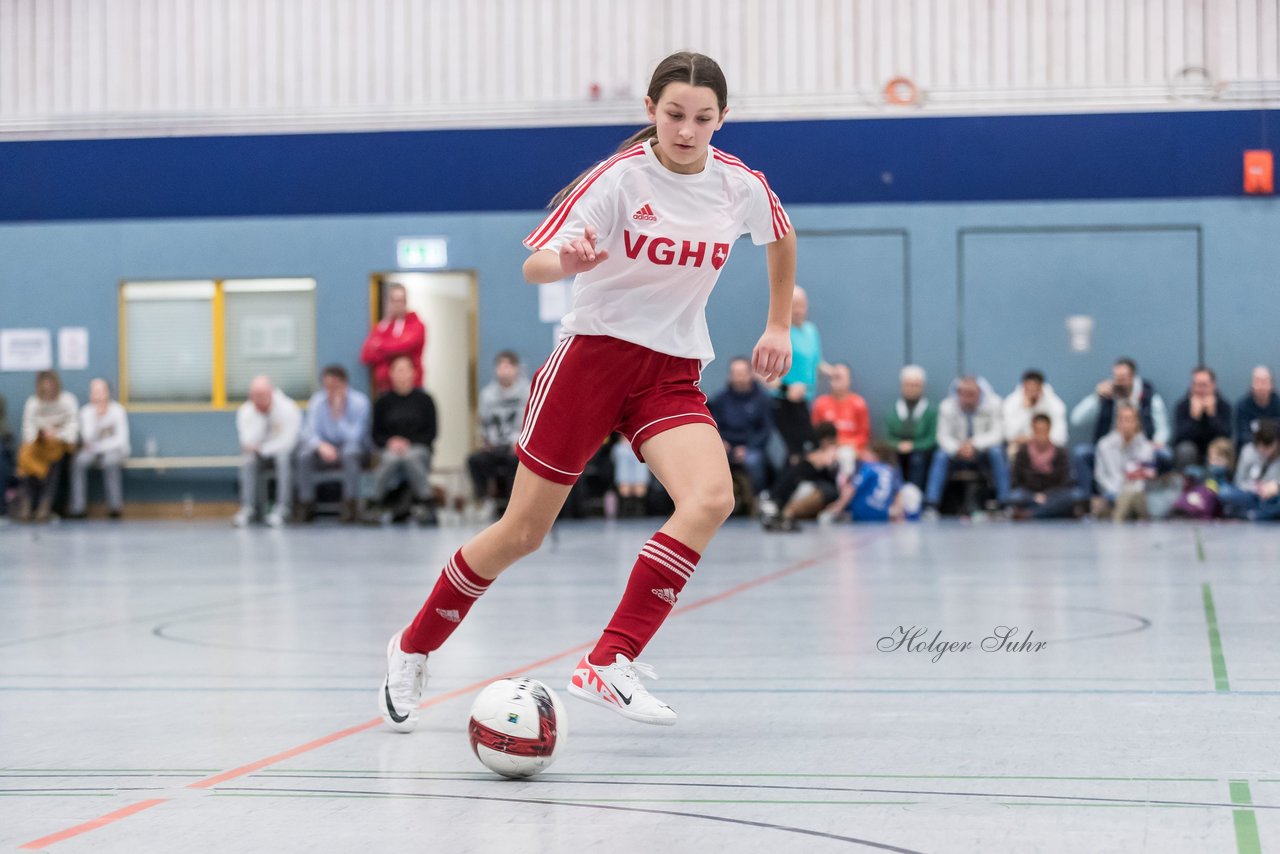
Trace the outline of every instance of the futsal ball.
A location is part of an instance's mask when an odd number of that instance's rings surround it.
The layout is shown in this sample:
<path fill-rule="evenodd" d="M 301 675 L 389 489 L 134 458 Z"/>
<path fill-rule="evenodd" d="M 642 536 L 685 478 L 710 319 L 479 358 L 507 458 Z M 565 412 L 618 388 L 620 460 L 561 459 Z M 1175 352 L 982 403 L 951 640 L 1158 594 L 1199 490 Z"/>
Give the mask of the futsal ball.
<path fill-rule="evenodd" d="M 541 772 L 551 765 L 558 749 L 562 748 L 567 736 L 567 720 L 562 702 L 555 692 L 540 681 L 523 678 L 498 680 L 484 688 L 473 703 L 468 730 L 471 745 L 478 759 L 488 768 L 498 774 L 510 778 L 526 778 Z"/>

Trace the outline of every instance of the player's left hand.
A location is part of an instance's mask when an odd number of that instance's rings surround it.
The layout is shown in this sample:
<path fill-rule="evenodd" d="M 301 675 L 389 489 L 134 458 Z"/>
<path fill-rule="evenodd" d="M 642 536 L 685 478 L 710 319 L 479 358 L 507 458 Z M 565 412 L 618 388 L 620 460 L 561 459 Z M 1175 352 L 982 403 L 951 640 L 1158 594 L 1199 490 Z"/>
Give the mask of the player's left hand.
<path fill-rule="evenodd" d="M 791 346 L 789 330 L 775 329 L 769 328 L 760 338 L 753 351 L 752 365 L 754 372 L 766 382 L 774 382 L 789 372 L 791 364 Z"/>

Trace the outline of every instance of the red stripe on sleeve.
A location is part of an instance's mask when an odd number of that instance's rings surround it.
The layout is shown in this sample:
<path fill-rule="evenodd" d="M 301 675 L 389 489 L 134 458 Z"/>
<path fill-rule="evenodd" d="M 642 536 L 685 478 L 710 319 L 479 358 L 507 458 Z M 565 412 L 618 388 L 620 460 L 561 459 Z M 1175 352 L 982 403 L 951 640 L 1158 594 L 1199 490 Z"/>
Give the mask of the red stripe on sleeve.
<path fill-rule="evenodd" d="M 616 163 L 635 156 L 643 156 L 643 142 L 610 158 L 591 171 L 571 194 L 556 207 L 543 223 L 525 238 L 524 244 L 532 249 L 541 249 L 553 238 L 567 219 L 572 208 L 596 179 Z"/>

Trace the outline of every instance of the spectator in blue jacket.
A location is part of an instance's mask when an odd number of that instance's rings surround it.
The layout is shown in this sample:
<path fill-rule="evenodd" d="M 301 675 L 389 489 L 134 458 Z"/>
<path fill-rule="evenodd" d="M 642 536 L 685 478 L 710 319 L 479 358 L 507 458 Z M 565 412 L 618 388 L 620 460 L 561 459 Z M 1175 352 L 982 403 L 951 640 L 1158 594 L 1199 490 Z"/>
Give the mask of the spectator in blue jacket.
<path fill-rule="evenodd" d="M 749 474 L 755 492 L 759 493 L 766 484 L 766 448 L 774 428 L 772 418 L 772 398 L 763 386 L 755 380 L 749 361 L 743 357 L 736 357 L 730 363 L 727 387 L 709 401 L 709 407 L 717 423 L 731 466 L 741 468 Z"/>
<path fill-rule="evenodd" d="M 340 469 L 342 473 L 342 502 L 339 520 L 352 523 L 356 520 L 360 473 L 367 461 L 370 448 L 370 400 L 364 393 L 350 387 L 346 370 L 341 365 L 329 365 L 322 372 L 322 389 L 314 394 L 309 401 L 298 452 L 298 491 L 301 521 L 307 522 L 314 518 L 317 471 L 324 469 Z"/>
<path fill-rule="evenodd" d="M 1251 441 L 1260 423 L 1264 420 L 1280 421 L 1280 397 L 1275 392 L 1272 374 L 1268 366 L 1260 365 L 1252 370 L 1250 393 L 1241 398 L 1234 408 L 1235 422 L 1235 445 L 1238 452 Z"/>

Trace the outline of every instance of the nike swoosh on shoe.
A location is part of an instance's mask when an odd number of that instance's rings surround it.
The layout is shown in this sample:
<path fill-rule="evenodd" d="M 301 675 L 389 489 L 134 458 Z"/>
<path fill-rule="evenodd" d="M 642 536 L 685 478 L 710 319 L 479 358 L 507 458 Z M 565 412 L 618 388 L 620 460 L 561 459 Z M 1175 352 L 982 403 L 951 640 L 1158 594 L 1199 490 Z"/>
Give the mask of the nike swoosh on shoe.
<path fill-rule="evenodd" d="M 384 681 L 384 693 L 386 709 L 390 718 L 397 723 L 401 723 L 408 719 L 408 713 L 401 715 L 397 714 L 393 703 L 389 693 L 389 687 Z"/>

